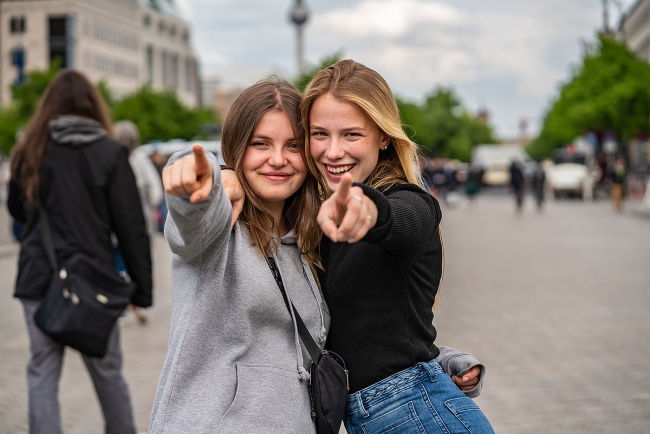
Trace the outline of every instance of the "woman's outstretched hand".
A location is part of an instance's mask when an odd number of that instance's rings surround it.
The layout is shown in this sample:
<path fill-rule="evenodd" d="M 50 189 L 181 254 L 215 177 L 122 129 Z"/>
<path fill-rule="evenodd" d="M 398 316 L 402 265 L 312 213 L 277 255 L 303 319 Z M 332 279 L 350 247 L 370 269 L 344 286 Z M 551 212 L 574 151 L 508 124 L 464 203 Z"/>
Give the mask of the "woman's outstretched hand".
<path fill-rule="evenodd" d="M 205 150 L 199 145 L 193 145 L 193 154 L 188 155 L 164 168 L 162 174 L 163 184 L 165 191 L 174 196 L 179 196 L 190 195 L 189 202 L 197 203 L 206 201 L 213 187 L 213 169 L 205 154 Z"/>
<path fill-rule="evenodd" d="M 345 242 L 352 243 L 360 241 L 376 223 L 378 211 L 374 202 L 364 194 L 360 187 L 352 186 L 352 176 L 344 175 L 341 180 L 337 190 L 322 204 L 317 217 L 317 221 L 324 234 L 334 242 Z"/>

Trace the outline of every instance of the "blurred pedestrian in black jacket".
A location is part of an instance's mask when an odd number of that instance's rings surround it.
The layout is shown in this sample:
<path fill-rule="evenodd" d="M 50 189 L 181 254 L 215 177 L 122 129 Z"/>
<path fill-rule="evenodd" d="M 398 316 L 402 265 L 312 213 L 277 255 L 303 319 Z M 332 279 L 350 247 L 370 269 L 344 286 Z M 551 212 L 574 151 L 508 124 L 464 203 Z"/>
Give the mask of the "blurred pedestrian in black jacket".
<path fill-rule="evenodd" d="M 510 184 L 513 193 L 515 197 L 516 207 L 517 214 L 521 212 L 523 207 L 525 180 L 523 171 L 521 165 L 518 161 L 513 160 L 510 165 L 509 172 L 510 170 Z"/>
<path fill-rule="evenodd" d="M 131 300 L 134 305 L 145 307 L 152 305 L 152 283 L 149 241 L 134 176 L 129 164 L 127 150 L 110 137 L 111 125 L 101 96 L 84 76 L 72 70 L 64 70 L 56 76 L 45 92 L 34 115 L 14 151 L 8 202 L 9 211 L 15 219 L 26 224 L 22 234 L 18 273 L 14 295 L 22 301 L 29 335 L 31 356 L 27 372 L 29 395 L 29 413 L 30 433 L 61 433 L 60 411 L 57 394 L 65 347 L 44 334 L 35 324 L 33 317 L 50 282 L 53 271 L 48 262 L 42 239 L 39 207 L 43 206 L 47 211 L 58 263 L 63 263 L 73 254 L 80 251 L 112 266 L 114 261 L 112 239 L 113 233 L 123 250 L 127 266 L 137 289 Z M 106 356 L 100 359 L 82 356 L 91 377 L 104 414 L 106 433 L 136 433 L 128 388 L 122 373 L 122 357 L 119 341 L 119 327 L 115 326 L 111 336 Z"/>

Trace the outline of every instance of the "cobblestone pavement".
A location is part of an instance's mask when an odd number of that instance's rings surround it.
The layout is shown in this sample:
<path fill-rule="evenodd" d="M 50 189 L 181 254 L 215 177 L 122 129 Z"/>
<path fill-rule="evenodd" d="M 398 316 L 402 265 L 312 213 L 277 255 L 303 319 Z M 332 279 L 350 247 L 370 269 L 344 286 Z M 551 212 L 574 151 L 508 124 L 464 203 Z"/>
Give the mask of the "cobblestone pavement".
<path fill-rule="evenodd" d="M 632 213 L 614 214 L 607 202 L 585 203 L 566 201 L 551 202 L 541 215 L 528 208 L 518 217 L 507 196 L 484 196 L 472 207 L 465 205 L 443 211 L 446 265 L 441 304 L 436 312 L 437 342 L 474 353 L 488 368 L 484 391 L 477 401 L 500 434 L 602 433 L 633 434 L 650 432 L 650 376 L 646 367 L 650 354 L 650 341 L 645 334 L 650 328 L 650 263 L 650 218 L 638 217 Z M 131 315 L 121 320 L 126 375 L 132 395 L 138 431 L 145 432 L 159 372 L 165 355 L 170 312 L 169 255 L 163 238 L 154 239 L 155 306 L 147 312 L 149 323 L 140 326 Z M 0 289 L 3 300 L 0 310 L 0 434 L 27 433 L 25 368 L 28 350 L 20 303 L 12 298 L 17 246 L 0 242 Z M 102 418 L 90 381 L 78 354 L 68 350 L 59 392 L 65 434 L 101 434 Z"/>

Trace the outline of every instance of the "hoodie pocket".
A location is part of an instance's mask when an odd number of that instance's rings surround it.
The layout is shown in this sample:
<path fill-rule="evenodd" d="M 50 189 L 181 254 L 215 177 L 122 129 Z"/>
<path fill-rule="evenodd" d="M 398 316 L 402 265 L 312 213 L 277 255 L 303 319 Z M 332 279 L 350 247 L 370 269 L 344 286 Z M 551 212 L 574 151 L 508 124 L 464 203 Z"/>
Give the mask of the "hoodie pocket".
<path fill-rule="evenodd" d="M 308 433 L 314 431 L 314 425 L 311 419 L 307 384 L 299 379 L 297 372 L 266 366 L 249 366 L 238 364 L 236 368 L 237 372 L 237 383 L 235 396 L 230 406 L 219 422 L 220 431 L 224 433 L 237 433 L 241 432 L 254 433 L 272 433 L 276 432 L 289 433 Z"/>

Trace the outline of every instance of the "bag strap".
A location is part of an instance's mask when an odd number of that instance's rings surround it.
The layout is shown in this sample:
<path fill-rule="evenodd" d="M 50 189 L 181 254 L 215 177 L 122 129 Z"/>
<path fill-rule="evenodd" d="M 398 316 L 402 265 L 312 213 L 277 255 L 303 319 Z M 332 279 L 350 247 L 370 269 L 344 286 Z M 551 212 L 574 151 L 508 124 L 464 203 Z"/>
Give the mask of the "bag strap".
<path fill-rule="evenodd" d="M 303 321 L 292 302 L 289 301 L 278 267 L 273 257 L 267 257 L 267 262 L 270 268 L 283 297 L 285 304 L 289 310 L 293 312 L 296 320 L 298 331 L 302 341 L 310 355 L 314 364 L 318 365 L 319 358 L 322 352 L 319 345 L 315 341 L 311 335 Z"/>

